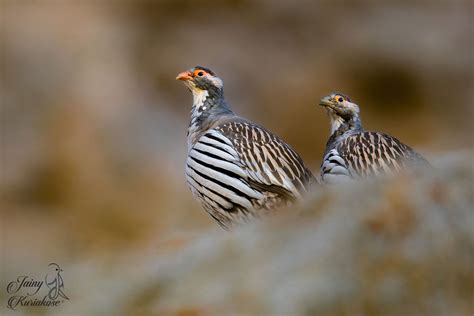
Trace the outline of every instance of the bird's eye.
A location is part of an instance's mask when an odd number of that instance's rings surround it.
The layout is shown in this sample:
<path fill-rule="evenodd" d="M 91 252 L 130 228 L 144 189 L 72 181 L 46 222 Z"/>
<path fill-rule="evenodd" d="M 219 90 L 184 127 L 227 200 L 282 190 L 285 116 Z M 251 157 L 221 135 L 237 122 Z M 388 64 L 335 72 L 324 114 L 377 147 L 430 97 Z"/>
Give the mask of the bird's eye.
<path fill-rule="evenodd" d="M 198 71 L 198 76 L 203 76 L 204 74 L 201 70 L 199 73 Z"/>
<path fill-rule="evenodd" d="M 338 99 L 338 102 L 343 102 L 344 100 L 344 98 L 342 97 L 338 97 L 337 101 Z"/>

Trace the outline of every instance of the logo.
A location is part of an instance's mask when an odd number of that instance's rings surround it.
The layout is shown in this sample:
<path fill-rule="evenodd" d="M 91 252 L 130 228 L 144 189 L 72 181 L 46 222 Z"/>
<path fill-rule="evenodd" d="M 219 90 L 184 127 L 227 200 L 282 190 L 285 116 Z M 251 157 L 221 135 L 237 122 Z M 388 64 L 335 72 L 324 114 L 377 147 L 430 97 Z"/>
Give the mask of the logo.
<path fill-rule="evenodd" d="M 69 299 L 64 292 L 64 281 L 61 275 L 63 271 L 57 263 L 50 263 L 48 266 L 48 271 L 45 276 L 44 280 L 36 279 L 27 275 L 18 276 L 17 279 L 8 283 L 6 290 L 10 296 L 7 301 L 7 307 L 12 310 L 15 310 L 19 307 L 29 306 L 32 307 L 36 306 L 55 307 L 60 305 Z"/>

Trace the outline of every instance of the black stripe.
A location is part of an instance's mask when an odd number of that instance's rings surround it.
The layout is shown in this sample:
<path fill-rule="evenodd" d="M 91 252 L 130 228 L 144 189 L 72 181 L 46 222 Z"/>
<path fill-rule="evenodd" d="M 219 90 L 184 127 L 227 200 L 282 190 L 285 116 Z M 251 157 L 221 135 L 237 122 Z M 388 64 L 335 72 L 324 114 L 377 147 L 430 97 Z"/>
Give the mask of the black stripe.
<path fill-rule="evenodd" d="M 372 156 L 372 153 L 368 153 L 367 157 L 368 156 L 369 163 L 371 166 L 374 162 L 374 160 Z"/>
<path fill-rule="evenodd" d="M 274 147 L 282 156 L 286 158 L 291 170 L 292 170 L 295 177 L 299 177 L 300 173 L 298 169 L 300 162 L 299 161 L 295 161 L 295 159 L 290 155 L 292 152 L 289 148 L 282 146 L 281 145 L 277 143 Z"/>
<path fill-rule="evenodd" d="M 211 144 L 210 143 L 200 140 L 197 142 L 219 150 L 227 154 L 231 154 L 229 152 L 222 148 L 215 146 L 217 145 Z M 228 146 L 227 143 L 226 145 Z"/>
<path fill-rule="evenodd" d="M 230 228 L 227 225 L 213 214 L 208 212 L 209 215 L 221 225 L 224 229 L 228 230 Z"/>
<path fill-rule="evenodd" d="M 206 202 L 207 201 L 203 198 L 206 197 L 218 205 L 222 208 L 224 208 L 223 206 L 206 194 L 200 190 L 198 189 L 194 186 L 188 181 L 188 185 L 194 188 L 200 195 L 202 199 L 202 200 Z M 187 175 L 191 178 L 197 183 L 199 184 L 199 182 L 191 176 L 189 175 Z M 201 188 L 206 188 L 201 185 L 200 184 Z"/>
<path fill-rule="evenodd" d="M 190 156 L 189 157 L 197 163 L 205 167 L 213 170 L 226 175 L 232 178 L 236 179 L 240 181 L 241 177 L 237 174 L 233 172 L 223 168 L 212 165 L 194 157 Z"/>
<path fill-rule="evenodd" d="M 345 166 L 341 164 L 338 160 L 334 159 L 329 159 L 329 162 L 332 163 L 333 163 L 340 166 Z"/>
<path fill-rule="evenodd" d="M 196 189 L 196 193 L 200 195 L 202 197 L 204 194 L 194 186 L 188 181 L 189 182 L 187 182 L 190 187 L 194 188 L 195 191 Z M 187 176 L 191 178 L 195 181 L 196 181 L 192 176 L 188 175 Z"/>
<path fill-rule="evenodd" d="M 228 146 L 230 145 L 221 139 L 211 134 L 205 134 L 204 136 L 217 141 Z"/>
<path fill-rule="evenodd" d="M 271 158 L 273 158 L 273 160 L 278 161 L 278 159 L 274 151 L 275 151 L 275 149 L 269 148 L 268 147 L 268 152 Z"/>
<path fill-rule="evenodd" d="M 359 162 L 359 158 L 358 160 L 357 157 L 353 157 L 353 160 L 355 167 L 354 169 L 357 170 L 358 173 L 361 173 L 362 172 L 362 168 Z"/>
<path fill-rule="evenodd" d="M 374 159 L 375 166 L 377 167 L 377 171 L 378 170 L 382 168 L 382 166 L 379 160 L 379 158 L 377 155 L 376 159 Z"/>
<path fill-rule="evenodd" d="M 227 209 L 223 207 L 221 208 L 231 213 L 233 213 L 237 211 L 235 207 L 235 206 L 239 206 L 242 210 L 246 210 L 245 206 L 233 201 L 228 199 L 229 198 L 224 197 L 210 188 L 203 185 L 196 179 L 192 177 L 191 178 L 202 186 L 229 201 L 233 206 L 233 208 L 229 209 Z M 222 186 L 222 187 L 226 188 L 226 185 L 214 179 L 210 178 L 196 170 L 189 166 L 187 166 L 199 175 L 204 178 L 217 184 Z M 240 196 L 242 196 L 240 194 L 235 192 L 232 188 L 233 187 L 227 187 L 227 188 L 235 193 Z M 246 196 L 245 196 L 248 201 L 250 199 Z M 209 198 L 214 201 L 213 199 L 206 195 Z M 220 205 L 220 204 L 216 202 L 216 203 Z"/>
<path fill-rule="evenodd" d="M 188 181 L 188 185 L 189 185 L 195 189 L 201 196 L 206 197 L 218 205 L 223 209 L 228 210 L 224 206 L 205 193 L 198 189 L 194 186 Z M 210 191 L 222 197 L 220 194 L 218 194 L 209 188 L 200 185 L 201 187 Z M 187 175 L 191 178 L 197 183 L 199 184 L 199 183 L 195 178 L 190 175 Z M 233 202 L 229 201 L 228 200 L 224 198 L 224 200 L 228 201 L 229 203 L 233 204 Z M 203 199 L 204 201 L 204 198 Z"/>
<path fill-rule="evenodd" d="M 297 180 L 296 178 L 294 182 L 293 180 L 293 183 L 295 186 L 298 192 L 301 194 L 307 191 L 302 182 L 301 179 L 297 178 Z"/>
<path fill-rule="evenodd" d="M 398 153 L 399 153 L 399 155 L 403 157 L 403 153 L 400 147 L 397 145 L 398 146 L 393 146 L 394 150 Z"/>
<path fill-rule="evenodd" d="M 210 188 L 206 187 L 206 189 L 210 191 L 216 195 L 220 197 L 229 203 L 233 205 L 233 207 L 229 209 L 222 206 L 222 208 L 231 213 L 233 213 L 237 211 L 234 206 L 234 205 L 238 205 L 242 207 L 244 207 L 243 206 L 230 200 L 230 199 L 226 197 L 221 194 Z M 220 205 L 217 201 L 216 203 Z"/>
<path fill-rule="evenodd" d="M 203 178 L 223 187 L 231 191 L 237 195 L 246 199 L 250 202 L 251 201 L 251 197 L 250 197 L 244 193 L 235 188 L 231 186 L 221 182 L 202 173 L 193 168 L 189 165 L 187 166 Z M 233 204 L 235 204 L 239 205 L 244 208 L 246 207 L 242 205 L 241 205 L 236 202 L 232 201 Z M 193 178 L 198 184 L 200 182 Z"/>
<path fill-rule="evenodd" d="M 227 162 L 231 162 L 230 161 L 223 158 L 219 156 L 209 152 L 205 152 L 205 151 L 198 149 L 194 148 L 191 150 L 194 150 L 202 154 L 215 159 Z"/>
<path fill-rule="evenodd" d="M 233 205 L 238 204 L 236 205 L 243 206 L 239 204 L 234 202 L 227 197 L 208 187 L 202 185 L 200 186 L 210 191 L 216 195 L 220 197 L 227 202 Z M 233 213 L 236 211 L 233 206 L 231 209 L 226 208 L 220 204 L 216 201 L 211 198 L 210 196 L 206 195 L 208 198 L 214 201 L 224 209 L 232 213 Z M 190 176 L 195 182 L 199 184 L 199 181 L 196 181 L 198 180 L 191 176 Z M 205 195 L 204 192 L 203 195 Z"/>

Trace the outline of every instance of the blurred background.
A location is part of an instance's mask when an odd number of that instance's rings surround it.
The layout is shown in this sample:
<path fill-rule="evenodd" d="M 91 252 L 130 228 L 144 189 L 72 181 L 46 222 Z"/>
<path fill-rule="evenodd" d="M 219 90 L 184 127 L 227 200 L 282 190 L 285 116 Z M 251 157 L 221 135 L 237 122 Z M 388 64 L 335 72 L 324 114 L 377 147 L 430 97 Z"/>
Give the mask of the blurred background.
<path fill-rule="evenodd" d="M 129 252 L 140 253 L 147 259 L 179 248 L 197 235 L 218 229 L 193 199 L 185 183 L 186 134 L 192 97 L 183 85 L 174 79 L 177 73 L 197 65 L 208 66 L 224 80 L 226 97 L 235 112 L 270 129 L 294 147 L 313 171 L 317 172 L 329 132 L 329 122 L 325 112 L 317 105 L 320 98 L 335 91 L 349 95 L 361 108 L 361 115 L 366 128 L 392 134 L 430 158 L 442 153 L 473 148 L 473 1 L 315 1 L 251 0 L 65 1 L 39 1 L 3 0 L 0 5 L 1 31 L 0 91 L 1 103 L 1 204 L 4 276 L 18 275 L 26 269 L 39 274 L 50 261 L 60 262 L 66 271 L 75 263 L 103 257 L 109 264 L 127 256 Z"/>

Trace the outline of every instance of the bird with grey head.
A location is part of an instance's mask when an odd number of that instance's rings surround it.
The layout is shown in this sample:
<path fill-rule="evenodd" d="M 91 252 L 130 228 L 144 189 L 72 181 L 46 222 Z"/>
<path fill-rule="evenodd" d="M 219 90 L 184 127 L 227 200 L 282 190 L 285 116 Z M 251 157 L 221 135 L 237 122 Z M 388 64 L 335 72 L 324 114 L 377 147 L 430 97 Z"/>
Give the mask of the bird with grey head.
<path fill-rule="evenodd" d="M 279 137 L 262 127 L 246 119 L 234 114 L 224 97 L 223 82 L 215 73 L 206 67 L 197 66 L 186 71 L 179 73 L 176 79 L 184 82 L 185 86 L 192 92 L 193 102 L 188 130 L 188 155 L 186 161 L 186 178 L 190 190 L 210 216 L 226 229 L 263 215 L 283 206 L 291 204 L 308 191 L 311 184 L 315 182 L 315 178 L 304 164 L 300 156 L 286 143 Z"/>
<path fill-rule="evenodd" d="M 411 148 L 392 136 L 378 132 L 366 131 L 362 125 L 359 106 L 347 96 L 341 93 L 333 93 L 320 100 L 319 104 L 325 108 L 330 119 L 331 130 L 321 165 L 321 178 L 323 183 L 330 183 L 344 181 L 348 179 L 365 178 L 378 175 L 395 173 L 411 169 L 429 165 L 425 158 Z"/>

